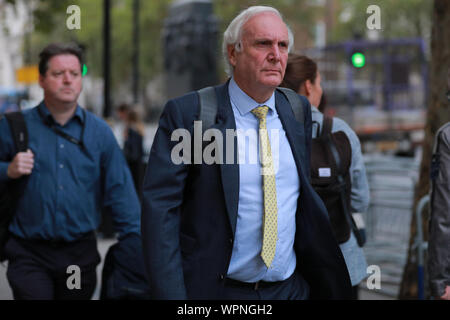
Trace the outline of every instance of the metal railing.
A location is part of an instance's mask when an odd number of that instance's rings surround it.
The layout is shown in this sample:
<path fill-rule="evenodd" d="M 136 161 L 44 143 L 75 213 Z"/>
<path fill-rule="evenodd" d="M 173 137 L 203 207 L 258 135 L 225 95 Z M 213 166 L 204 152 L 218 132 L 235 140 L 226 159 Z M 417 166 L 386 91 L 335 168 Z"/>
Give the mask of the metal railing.
<path fill-rule="evenodd" d="M 416 159 L 388 156 L 365 157 L 366 170 L 371 194 L 371 200 L 369 209 L 365 216 L 368 240 L 364 248 L 368 264 L 379 266 L 381 271 L 381 286 L 380 293 L 393 297 L 398 296 L 398 291 L 407 257 L 414 197 L 414 190 L 418 177 L 420 163 Z"/>

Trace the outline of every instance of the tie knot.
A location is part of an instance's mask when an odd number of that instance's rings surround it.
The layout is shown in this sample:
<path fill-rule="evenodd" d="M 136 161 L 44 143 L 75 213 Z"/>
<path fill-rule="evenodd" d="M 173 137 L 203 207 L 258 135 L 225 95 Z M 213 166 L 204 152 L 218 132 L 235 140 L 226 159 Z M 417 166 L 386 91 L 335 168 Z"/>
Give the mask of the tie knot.
<path fill-rule="evenodd" d="M 269 109 L 269 107 L 265 105 L 264 106 L 260 106 L 253 109 L 250 111 L 260 120 L 261 120 L 265 119 Z"/>

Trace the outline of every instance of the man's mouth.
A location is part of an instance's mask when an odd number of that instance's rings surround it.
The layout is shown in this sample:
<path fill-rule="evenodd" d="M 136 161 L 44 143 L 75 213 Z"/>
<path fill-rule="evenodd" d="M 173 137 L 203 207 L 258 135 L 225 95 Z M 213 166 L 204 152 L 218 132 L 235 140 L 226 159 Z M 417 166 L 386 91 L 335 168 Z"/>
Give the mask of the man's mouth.
<path fill-rule="evenodd" d="M 262 71 L 265 71 L 263 72 L 274 73 L 281 73 L 280 70 L 276 69 L 266 69 Z"/>

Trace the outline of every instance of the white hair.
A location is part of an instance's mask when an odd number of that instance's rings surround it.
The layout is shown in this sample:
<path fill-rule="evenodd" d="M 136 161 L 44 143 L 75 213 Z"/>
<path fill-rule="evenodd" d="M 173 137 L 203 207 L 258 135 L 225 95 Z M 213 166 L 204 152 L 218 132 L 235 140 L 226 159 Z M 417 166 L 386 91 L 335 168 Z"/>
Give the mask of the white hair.
<path fill-rule="evenodd" d="M 237 16 L 233 19 L 227 28 L 224 33 L 222 47 L 222 51 L 224 56 L 225 64 L 225 70 L 228 75 L 231 76 L 233 75 L 233 67 L 230 62 L 228 56 L 228 52 L 227 47 L 230 45 L 234 45 L 237 52 L 242 51 L 242 43 L 241 45 L 243 27 L 248 20 L 252 17 L 258 14 L 266 12 L 270 12 L 275 14 L 280 17 L 280 19 L 284 21 L 282 16 L 280 12 L 276 9 L 272 7 L 266 6 L 253 6 L 244 10 Z M 289 41 L 288 48 L 288 52 L 290 52 L 292 47 L 293 47 L 294 41 L 293 33 L 287 24 L 285 22 L 288 32 L 288 37 Z"/>

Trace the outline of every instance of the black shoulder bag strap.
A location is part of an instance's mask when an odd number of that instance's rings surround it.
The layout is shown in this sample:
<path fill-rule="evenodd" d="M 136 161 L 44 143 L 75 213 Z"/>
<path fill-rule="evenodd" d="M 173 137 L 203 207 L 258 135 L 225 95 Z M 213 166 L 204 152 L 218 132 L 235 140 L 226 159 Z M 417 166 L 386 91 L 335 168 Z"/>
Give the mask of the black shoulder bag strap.
<path fill-rule="evenodd" d="M 79 140 L 73 137 L 57 128 L 53 122 L 50 119 L 46 118 L 42 111 L 38 106 L 38 112 L 43 122 L 58 135 L 72 143 L 78 145 L 83 151 L 84 147 L 83 139 L 86 122 L 87 121 L 86 116 L 85 110 L 82 109 L 82 110 L 84 117 L 84 121 L 82 125 L 81 135 Z"/>
<path fill-rule="evenodd" d="M 323 129 L 321 137 L 325 143 L 327 143 L 329 147 L 335 162 L 337 170 L 337 177 L 340 188 L 340 196 L 341 202 L 345 217 L 355 236 L 359 246 L 361 247 L 364 245 L 365 241 L 361 235 L 349 209 L 346 199 L 345 190 L 345 182 L 343 176 L 343 165 L 340 158 L 339 153 L 332 137 L 331 131 L 333 119 L 324 115 L 323 124 Z"/>
<path fill-rule="evenodd" d="M 15 148 L 14 155 L 20 152 L 26 152 L 28 148 L 28 132 L 25 120 L 23 115 L 21 111 L 5 114 L 5 118 L 6 118 L 9 124 Z M 23 192 L 26 186 L 28 180 L 28 176 L 24 176 L 20 178 L 10 181 L 10 191 L 13 197 L 13 201 L 17 201 Z"/>
<path fill-rule="evenodd" d="M 22 112 L 14 112 L 5 114 L 5 117 L 8 121 L 11 130 L 11 134 L 13 138 L 14 144 L 16 148 L 16 153 L 21 152 L 26 152 L 28 148 L 28 134 L 26 124 Z"/>

